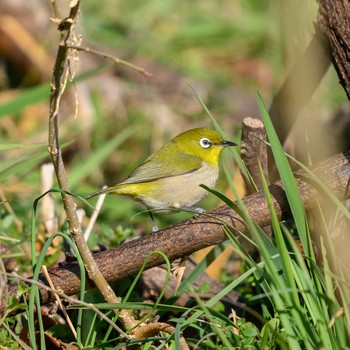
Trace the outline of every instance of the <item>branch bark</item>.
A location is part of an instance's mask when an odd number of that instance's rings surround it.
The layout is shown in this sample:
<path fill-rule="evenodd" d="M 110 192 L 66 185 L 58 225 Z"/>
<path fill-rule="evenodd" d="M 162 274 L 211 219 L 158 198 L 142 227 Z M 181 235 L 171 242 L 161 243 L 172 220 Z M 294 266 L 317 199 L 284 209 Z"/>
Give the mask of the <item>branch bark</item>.
<path fill-rule="evenodd" d="M 332 62 L 338 74 L 341 83 L 347 95 L 348 99 L 350 99 L 350 67 L 349 63 L 350 59 L 350 37 L 349 33 L 350 23 L 350 2 L 347 0 L 318 0 L 319 8 L 317 21 L 317 25 L 328 40 L 330 48 Z"/>
<path fill-rule="evenodd" d="M 261 165 L 265 178 L 268 179 L 268 166 L 267 145 L 263 142 L 267 140 L 264 126 L 261 120 L 248 117 L 243 119 L 242 127 L 241 150 L 241 157 L 253 179 L 257 189 L 260 190 L 263 188 L 259 169 L 259 164 Z M 246 178 L 242 174 L 248 194 L 256 192 L 256 190 Z"/>
<path fill-rule="evenodd" d="M 164 252 L 171 261 L 193 253 L 193 252 L 225 241 L 227 237 L 222 228 L 223 223 L 227 224 L 244 233 L 248 233 L 244 223 L 237 213 L 227 206 L 222 206 L 208 213 L 214 217 L 203 216 L 190 218 L 143 238 L 139 238 L 112 249 L 101 252 L 94 255 L 97 266 L 108 282 L 120 281 L 128 277 L 135 276 L 141 267 L 147 255 L 156 250 Z M 350 151 L 337 155 L 320 164 L 312 170 L 336 196 L 341 199 L 349 198 L 348 183 L 350 175 Z M 61 290 L 68 295 L 78 294 L 80 285 L 79 270 L 77 263 L 68 263 L 68 264 L 49 270 L 50 277 L 56 288 Z M 312 209 L 317 206 L 317 201 L 330 200 L 315 184 L 311 177 L 301 169 L 294 173 L 306 211 Z M 249 214 L 261 228 L 270 224 L 270 215 L 264 194 L 260 191 L 247 197 L 243 200 Z M 291 213 L 282 184 L 279 180 L 269 187 L 278 219 L 283 220 L 291 217 Z M 163 263 L 162 258 L 158 255 L 154 255 L 147 263 L 146 270 Z M 44 304 L 53 300 L 53 296 L 48 290 L 40 289 L 41 300 Z M 10 297 L 16 295 L 17 289 L 17 283 L 11 283 L 8 289 Z M 40 275 L 39 281 L 48 285 L 44 275 Z"/>
<path fill-rule="evenodd" d="M 296 61 L 282 86 L 274 98 L 270 108 L 269 113 L 281 143 L 284 143 L 297 118 L 300 111 L 310 99 L 332 62 L 349 100 L 350 98 L 350 37 L 349 33 L 350 23 L 350 4 L 348 0 L 317 0 L 319 5 L 319 9 L 315 26 L 315 35 L 305 53 Z M 269 167 L 271 176 L 275 167 L 271 151 L 269 149 Z"/>

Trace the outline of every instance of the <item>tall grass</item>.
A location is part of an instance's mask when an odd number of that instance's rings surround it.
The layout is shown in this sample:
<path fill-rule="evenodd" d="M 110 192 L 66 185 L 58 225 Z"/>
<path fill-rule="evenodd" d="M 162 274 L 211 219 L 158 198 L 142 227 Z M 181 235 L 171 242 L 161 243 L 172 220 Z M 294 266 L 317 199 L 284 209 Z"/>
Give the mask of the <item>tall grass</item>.
<path fill-rule="evenodd" d="M 144 350 L 154 346 L 162 349 L 167 343 L 171 349 L 178 346 L 181 332 L 187 335 L 192 348 L 218 348 L 315 349 L 343 349 L 349 346 L 350 328 L 349 291 L 342 275 L 333 269 L 336 251 L 327 237 L 323 238 L 320 250 L 323 266 L 317 264 L 310 237 L 310 225 L 304 211 L 288 162 L 275 134 L 264 105 L 259 97 L 259 103 L 273 153 L 292 209 L 294 226 L 287 222 L 279 223 L 275 216 L 266 184 L 263 189 L 270 206 L 274 236 L 272 240 L 249 218 L 241 200 L 235 205 L 221 194 L 222 199 L 240 213 L 250 230 L 250 236 L 233 237 L 227 228 L 228 242 L 214 248 L 180 286 L 179 293 L 189 292 L 194 295 L 195 305 L 191 307 L 140 301 L 131 282 L 124 282 L 121 295 L 126 301 L 118 306 L 99 304 L 100 297 L 82 289 L 84 296 L 111 317 L 110 308 L 128 308 L 139 312 L 145 310 L 160 314 L 176 325 L 176 334 L 141 340 Z M 273 72 L 283 72 L 283 40 L 278 38 L 279 26 L 273 27 L 274 2 L 264 1 L 213 2 L 155 1 L 146 2 L 108 1 L 104 7 L 93 1 L 85 1 L 81 19 L 86 28 L 86 41 L 102 43 L 126 57 L 150 61 L 167 68 L 171 73 L 180 72 L 185 80 L 195 77 L 208 93 L 210 107 L 220 113 L 227 129 L 234 127 L 232 119 L 224 117 L 232 114 L 239 102 L 232 98 L 231 86 L 239 87 L 249 94 L 259 83 L 252 77 L 235 72 L 231 64 L 253 58 L 271 64 Z M 144 84 L 124 77 L 125 88 L 131 96 L 124 92 L 120 109 L 126 108 L 125 115 L 113 106 L 105 106 L 105 96 L 92 92 L 94 126 L 85 129 L 78 117 L 75 127 L 63 132 L 68 151 L 66 156 L 69 180 L 75 193 L 84 194 L 92 191 L 91 179 L 97 167 L 109 170 L 92 183 L 94 187 L 119 180 L 152 151 L 151 140 L 161 143 L 180 125 L 184 128 L 205 124 L 202 111 L 191 112 L 175 98 L 172 102 L 166 101 L 168 97 L 153 90 L 153 81 Z M 39 122 L 40 138 L 36 129 L 30 133 L 22 132 L 17 138 L 2 131 L 0 181 L 11 197 L 9 203 L 24 225 L 24 231 L 14 228 L 13 217 L 0 206 L 0 240 L 7 243 L 10 235 L 14 246 L 22 242 L 21 252 L 0 257 L 21 257 L 19 271 L 28 273 L 28 243 L 30 230 L 33 240 L 41 221 L 32 218 L 33 225 L 29 231 L 32 202 L 39 191 L 39 165 L 47 160 L 46 123 Z M 241 256 L 245 264 L 241 275 L 233 280 L 219 293 L 208 300 L 202 300 L 192 286 L 198 277 L 229 243 L 233 245 L 236 253 Z M 110 246 L 119 234 L 123 239 L 134 233 L 121 228 L 124 223 L 143 229 L 144 220 L 139 216 L 130 224 L 130 219 L 138 209 L 128 199 L 107 199 L 99 224 L 94 233 L 94 243 L 105 243 Z M 52 332 L 68 342 L 76 341 L 80 347 L 88 346 L 108 349 L 125 347 L 118 335 L 93 313 L 84 310 L 85 332 L 78 332 L 78 340 L 63 334 L 63 326 Z M 37 288 L 33 286 L 28 306 L 11 299 L 8 311 L 18 308 L 27 309 L 27 317 L 5 315 L 1 322 L 0 343 L 11 348 L 22 342 L 18 337 L 26 317 L 33 345 L 35 343 L 34 310 L 38 302 Z M 10 114 L 19 127 L 22 122 L 20 115 L 28 107 L 48 99 L 49 83 L 23 90 L 10 101 L 0 105 L 0 122 Z M 246 301 L 250 307 L 260 304 L 254 315 L 261 324 L 254 324 L 224 313 L 220 300 L 232 290 L 241 291 L 248 287 L 251 295 Z M 152 126 L 158 122 L 153 109 L 147 103 L 150 99 L 157 107 L 164 102 L 170 110 L 176 111 L 175 116 L 162 119 L 163 129 L 152 132 Z M 260 252 L 261 261 L 257 262 L 244 250 L 243 240 L 250 240 Z M 36 277 L 52 237 L 35 260 L 36 252 L 32 251 L 33 265 Z M 101 70 L 107 69 L 105 65 L 81 75 L 81 79 L 95 78 Z M 348 210 L 328 192 L 329 199 L 349 218 Z M 236 152 L 234 158 L 248 178 L 250 177 Z M 301 240 L 303 252 L 296 246 L 294 236 L 297 232 Z M 147 132 L 134 134 L 139 126 L 147 126 Z M 98 138 L 96 150 L 89 149 L 97 134 Z M 21 286 L 18 297 L 29 290 Z M 80 329 L 82 323 L 80 315 L 75 325 Z M 26 141 L 30 139 L 39 139 L 39 145 Z M 123 77 L 124 71 L 116 68 L 117 74 Z M 175 220 L 164 218 L 162 223 L 168 223 Z M 58 234 L 70 241 L 64 232 Z M 330 91 L 322 91 L 327 98 Z M 329 224 L 321 217 L 326 228 Z"/>
<path fill-rule="evenodd" d="M 176 331 L 173 335 L 140 340 L 145 350 L 155 343 L 160 350 L 166 343 L 172 348 L 178 348 L 180 334 L 196 334 L 186 340 L 194 347 L 205 348 L 221 347 L 226 349 L 245 348 L 292 349 L 343 349 L 348 346 L 349 332 L 349 310 L 346 302 L 350 298 L 347 287 L 332 270 L 329 261 L 331 253 L 322 246 L 321 251 L 323 262 L 322 268 L 318 266 L 311 242 L 309 225 L 292 171 L 272 125 L 262 99 L 258 95 L 258 101 L 270 143 L 293 216 L 293 225 L 278 222 L 266 182 L 261 171 L 265 196 L 269 205 L 273 235 L 272 240 L 267 237 L 263 229 L 257 226 L 247 212 L 241 199 L 235 203 L 216 191 L 212 191 L 239 213 L 249 230 L 250 236 L 234 237 L 229 227 L 225 228 L 229 241 L 216 247 L 212 251 L 183 282 L 179 289 L 179 293 L 189 291 L 193 294 L 196 305 L 192 307 L 175 307 L 170 300 L 168 305 L 159 304 L 160 299 L 154 304 L 145 302 L 137 303 L 130 301 L 138 276 L 133 282 L 128 292 L 124 295 L 122 305 L 97 304 L 99 299 L 93 299 L 96 307 L 107 310 L 117 307 L 138 310 L 151 308 L 150 312 L 165 315 L 170 312 L 175 313 L 173 318 L 166 321 L 176 323 Z M 192 286 L 194 282 L 207 266 L 213 262 L 229 242 L 234 246 L 235 250 L 244 260 L 246 267 L 244 272 L 230 283 L 220 292 L 207 301 L 202 300 Z M 255 311 L 254 317 L 261 322 L 261 327 L 231 315 L 224 314 L 220 302 L 230 291 L 240 289 L 242 285 L 250 285 L 251 290 L 257 290 L 247 301 L 248 304 L 260 304 L 260 315 Z M 78 337 L 74 341 L 81 346 L 85 345 L 102 347 L 106 349 L 112 348 L 117 344 L 117 348 L 125 345 L 119 336 L 112 333 L 110 327 L 106 334 L 100 331 L 106 327 L 92 312 L 87 312 L 84 336 L 79 330 Z M 28 308 L 28 318 L 29 332 L 32 345 L 36 345 L 34 307 L 40 308 L 36 285 L 31 290 Z M 55 236 L 51 236 L 37 260 L 35 250 L 32 250 L 34 273 L 36 279 L 45 256 L 45 252 Z M 258 263 L 247 253 L 241 241 L 249 238 L 257 248 L 262 260 Z M 32 220 L 32 247 L 35 243 L 35 214 L 39 198 L 34 205 Z M 293 239 L 296 232 L 300 238 L 303 248 L 302 252 Z M 338 300 L 334 291 L 334 284 L 338 287 L 342 300 Z M 82 314 L 79 315 L 77 329 L 81 330 Z M 45 339 L 41 337 L 40 348 L 45 349 Z M 340 203 L 329 192 L 329 197 L 341 207 Z M 233 186 L 232 191 L 236 192 L 230 176 L 227 181 Z M 63 233 L 56 233 L 62 236 L 69 242 L 69 238 Z M 116 138 L 112 142 L 119 143 L 120 139 Z M 43 335 L 42 322 L 39 323 Z M 81 297 L 85 292 L 83 287 Z"/>

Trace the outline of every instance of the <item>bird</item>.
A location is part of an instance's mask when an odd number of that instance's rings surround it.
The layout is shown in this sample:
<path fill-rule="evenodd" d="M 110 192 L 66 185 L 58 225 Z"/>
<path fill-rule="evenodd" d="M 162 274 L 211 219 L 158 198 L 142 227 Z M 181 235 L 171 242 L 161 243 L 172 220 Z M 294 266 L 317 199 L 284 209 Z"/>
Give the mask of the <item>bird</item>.
<path fill-rule="evenodd" d="M 199 185 L 204 185 L 211 189 L 215 187 L 219 174 L 219 160 L 222 150 L 229 146 L 237 146 L 237 144 L 231 141 L 224 140 L 217 131 L 203 127 L 188 130 L 176 136 L 160 149 L 149 156 L 145 161 L 129 174 L 127 178 L 113 186 L 102 189 L 87 196 L 86 199 L 102 194 L 126 195 L 143 204 L 148 210 L 152 223 L 152 232 L 159 230 L 152 214 L 152 210 L 161 213 L 167 214 L 174 211 L 191 210 L 200 213 L 206 212 L 201 208 L 193 206 L 207 195 L 208 191 Z"/>

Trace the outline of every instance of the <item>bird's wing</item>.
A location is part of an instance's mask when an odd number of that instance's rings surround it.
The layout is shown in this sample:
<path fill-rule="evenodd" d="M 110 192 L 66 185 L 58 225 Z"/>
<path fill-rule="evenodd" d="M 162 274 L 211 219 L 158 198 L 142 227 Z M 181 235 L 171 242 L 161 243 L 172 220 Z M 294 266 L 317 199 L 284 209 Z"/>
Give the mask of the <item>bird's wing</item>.
<path fill-rule="evenodd" d="M 130 174 L 128 178 L 118 184 L 118 185 L 122 184 L 139 183 L 152 181 L 163 178 L 167 177 L 171 177 L 193 172 L 199 169 L 202 165 L 202 159 L 194 156 L 181 153 L 177 155 L 168 156 L 164 154 L 161 155 L 161 160 L 158 154 L 155 154 L 147 159 L 145 162 L 138 167 Z"/>

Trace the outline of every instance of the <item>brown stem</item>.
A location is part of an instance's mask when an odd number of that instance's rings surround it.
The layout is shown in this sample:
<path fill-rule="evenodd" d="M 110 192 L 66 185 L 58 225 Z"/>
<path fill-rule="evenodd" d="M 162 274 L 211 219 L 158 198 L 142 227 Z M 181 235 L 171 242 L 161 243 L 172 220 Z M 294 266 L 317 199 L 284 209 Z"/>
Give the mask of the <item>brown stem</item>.
<path fill-rule="evenodd" d="M 138 339 L 150 337 L 158 335 L 160 332 L 164 332 L 170 334 L 171 334 L 175 333 L 176 329 L 172 326 L 166 323 L 158 322 L 156 323 L 151 323 L 143 325 L 133 332 L 133 335 Z M 190 349 L 184 337 L 181 334 L 180 339 L 180 349 L 183 350 L 188 350 Z"/>
<path fill-rule="evenodd" d="M 60 145 L 58 119 L 60 100 L 63 93 L 67 74 L 68 74 L 67 66 L 70 50 L 66 45 L 67 41 L 71 39 L 74 28 L 79 12 L 80 1 L 76 1 L 70 12 L 69 16 L 59 24 L 60 36 L 60 44 L 58 50 L 54 67 L 51 86 L 50 103 L 49 128 L 49 152 L 54 166 L 59 187 L 65 191 L 70 192 L 70 188 L 62 156 Z M 62 198 L 70 232 L 75 242 L 83 261 L 89 277 L 100 291 L 105 300 L 110 303 L 119 303 L 119 300 L 109 285 L 100 271 L 88 247 L 83 234 L 76 210 L 76 203 L 72 196 L 62 193 Z M 120 312 L 120 320 L 126 329 L 131 329 L 136 325 L 136 321 L 125 309 Z"/>
<path fill-rule="evenodd" d="M 28 285 L 35 285 L 41 288 L 46 290 L 54 296 L 56 295 L 63 299 L 67 300 L 70 304 L 74 304 L 82 306 L 87 309 L 89 309 L 96 313 L 97 315 L 125 338 L 128 339 L 132 339 L 132 337 L 123 332 L 123 330 L 118 327 L 112 320 L 107 317 L 104 313 L 94 306 L 94 304 L 85 302 L 67 295 L 61 291 L 57 290 L 58 289 L 53 289 L 47 285 L 32 279 L 30 279 L 20 276 L 4 272 L 0 274 L 9 277 L 14 277 L 21 281 L 25 282 Z"/>
<path fill-rule="evenodd" d="M 142 74 L 147 77 L 151 77 L 154 75 L 153 74 L 147 71 L 147 70 L 132 63 L 124 60 L 120 58 L 110 55 L 106 53 L 102 52 L 92 49 L 89 47 L 85 47 L 74 45 L 67 45 L 67 47 L 76 50 L 81 51 L 86 53 L 90 53 L 103 58 L 111 60 L 116 64 L 119 64 L 125 66 L 134 70 Z"/>

